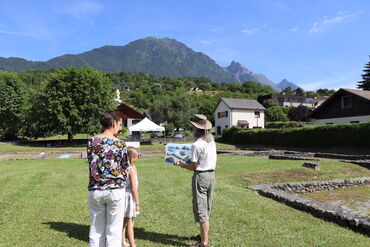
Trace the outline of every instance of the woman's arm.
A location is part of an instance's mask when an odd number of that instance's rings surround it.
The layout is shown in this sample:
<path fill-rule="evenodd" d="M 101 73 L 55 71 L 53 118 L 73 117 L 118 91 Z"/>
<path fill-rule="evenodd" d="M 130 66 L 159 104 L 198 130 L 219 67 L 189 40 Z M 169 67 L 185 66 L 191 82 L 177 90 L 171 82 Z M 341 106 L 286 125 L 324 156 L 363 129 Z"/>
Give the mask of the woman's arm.
<path fill-rule="evenodd" d="M 129 172 L 129 176 L 133 198 L 136 204 L 136 211 L 140 211 L 140 207 L 138 191 L 137 189 L 136 176 L 137 176 L 136 169 L 131 168 Z"/>

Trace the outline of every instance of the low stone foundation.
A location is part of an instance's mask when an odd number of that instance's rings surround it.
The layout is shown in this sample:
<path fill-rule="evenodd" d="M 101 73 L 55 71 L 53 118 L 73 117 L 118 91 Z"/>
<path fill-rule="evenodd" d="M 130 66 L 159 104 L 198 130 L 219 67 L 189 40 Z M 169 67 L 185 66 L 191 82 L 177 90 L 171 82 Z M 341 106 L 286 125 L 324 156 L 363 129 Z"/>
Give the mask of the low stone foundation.
<path fill-rule="evenodd" d="M 334 222 L 342 226 L 347 227 L 353 230 L 370 236 L 370 217 L 356 212 L 351 211 L 347 208 L 343 207 L 336 207 L 307 198 L 302 197 L 295 193 L 304 193 L 317 191 L 330 190 L 347 187 L 367 185 L 370 184 L 370 177 L 361 177 L 363 178 L 342 179 L 338 179 L 326 181 L 300 182 L 281 183 L 271 184 L 264 184 L 253 186 L 248 186 L 247 188 L 257 191 L 261 195 L 271 198 L 277 201 L 282 202 L 294 208 L 308 212 L 317 217 Z"/>
<path fill-rule="evenodd" d="M 313 169 L 318 171 L 319 169 L 320 171 L 320 165 L 318 163 L 314 163 L 306 162 L 302 165 L 304 167 Z"/>
<path fill-rule="evenodd" d="M 315 161 L 319 161 L 319 159 L 311 158 L 302 157 L 290 155 L 269 155 L 269 159 L 280 160 L 302 160 Z"/>
<path fill-rule="evenodd" d="M 339 160 L 342 162 L 350 163 L 359 165 L 368 169 L 370 169 L 370 159 L 366 160 Z"/>

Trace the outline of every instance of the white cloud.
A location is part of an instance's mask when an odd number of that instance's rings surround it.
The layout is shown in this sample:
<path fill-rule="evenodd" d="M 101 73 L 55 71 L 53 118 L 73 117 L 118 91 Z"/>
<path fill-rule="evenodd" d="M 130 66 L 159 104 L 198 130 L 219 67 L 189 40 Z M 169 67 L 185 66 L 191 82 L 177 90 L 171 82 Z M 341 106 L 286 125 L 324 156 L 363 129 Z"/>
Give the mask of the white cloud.
<path fill-rule="evenodd" d="M 254 28 L 252 29 L 245 29 L 240 32 L 245 33 L 248 35 L 250 35 L 259 30 L 259 28 Z"/>
<path fill-rule="evenodd" d="M 14 31 L 0 30 L 0 34 L 3 34 L 17 36 L 31 37 L 36 38 L 45 38 L 50 39 L 57 35 L 56 33 L 49 32 L 48 30 L 42 27 L 34 27 L 30 28 L 24 27 L 29 30 L 25 31 Z"/>
<path fill-rule="evenodd" d="M 310 33 L 324 32 L 327 27 L 343 22 L 347 20 L 351 17 L 358 15 L 358 13 L 350 13 L 348 14 L 344 12 L 339 12 L 337 16 L 330 18 L 329 19 L 326 15 L 324 18 L 324 20 L 317 22 L 315 22 L 310 30 Z"/>
<path fill-rule="evenodd" d="M 5 34 L 11 35 L 22 36 L 31 36 L 31 35 L 27 33 L 17 32 L 2 30 L 0 30 L 0 33 Z"/>
<path fill-rule="evenodd" d="M 297 32 L 298 31 L 298 27 L 292 27 L 294 28 L 290 28 L 289 31 L 292 32 Z"/>
<path fill-rule="evenodd" d="M 214 28 L 209 30 L 209 32 L 217 32 L 222 30 L 222 28 L 220 27 L 218 28 Z"/>
<path fill-rule="evenodd" d="M 88 20 L 90 15 L 99 12 L 103 7 L 102 5 L 95 2 L 91 0 L 79 0 L 74 4 L 69 6 L 61 9 L 60 12 L 71 16 L 77 19 L 81 19 Z"/>
<path fill-rule="evenodd" d="M 200 43 L 208 45 L 212 43 L 208 40 L 201 40 Z"/>

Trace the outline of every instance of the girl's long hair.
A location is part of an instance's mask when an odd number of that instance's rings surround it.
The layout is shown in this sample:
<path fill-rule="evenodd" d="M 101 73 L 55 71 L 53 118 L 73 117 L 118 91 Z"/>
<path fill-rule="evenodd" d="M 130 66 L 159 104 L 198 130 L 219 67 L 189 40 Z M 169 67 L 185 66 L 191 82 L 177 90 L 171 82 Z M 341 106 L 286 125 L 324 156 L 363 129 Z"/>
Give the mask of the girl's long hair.
<path fill-rule="evenodd" d="M 128 147 L 127 150 L 128 160 L 131 166 L 131 160 L 132 156 L 136 154 L 137 155 L 139 155 L 139 150 L 136 148 L 132 147 Z"/>

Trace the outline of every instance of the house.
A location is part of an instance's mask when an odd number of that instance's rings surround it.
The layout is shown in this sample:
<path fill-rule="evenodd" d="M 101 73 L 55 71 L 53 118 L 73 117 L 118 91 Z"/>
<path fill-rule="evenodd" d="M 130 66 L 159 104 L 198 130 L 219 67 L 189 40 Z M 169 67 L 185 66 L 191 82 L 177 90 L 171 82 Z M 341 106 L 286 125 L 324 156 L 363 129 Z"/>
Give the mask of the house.
<path fill-rule="evenodd" d="M 119 89 L 124 89 L 122 90 L 130 91 L 130 89 L 128 85 L 124 83 L 117 83 L 119 84 L 115 84 L 115 87 Z"/>
<path fill-rule="evenodd" d="M 348 123 L 357 123 L 370 121 L 370 91 L 363 90 L 349 89 L 341 88 L 328 99 L 313 111 L 311 117 L 313 122 L 315 122 L 319 125 L 327 124 Z"/>
<path fill-rule="evenodd" d="M 117 108 L 117 112 L 121 118 L 122 120 L 122 126 L 125 127 L 129 128 L 130 127 L 141 121 L 141 120 L 145 118 L 145 115 L 139 112 L 133 108 L 124 103 L 121 103 Z"/>
<path fill-rule="evenodd" d="M 316 108 L 318 107 L 329 98 L 331 97 L 329 96 L 323 96 L 321 97 L 315 97 L 313 104 L 313 107 Z"/>
<path fill-rule="evenodd" d="M 200 88 L 195 86 L 196 87 L 192 87 L 188 90 L 191 92 L 202 92 L 202 88 L 201 90 Z"/>
<path fill-rule="evenodd" d="M 275 94 L 267 94 L 269 95 L 260 96 L 257 98 L 258 102 L 262 104 L 265 100 L 270 99 L 271 99 L 277 102 L 278 106 L 291 107 L 291 106 L 296 107 L 300 105 L 303 105 L 307 107 L 313 107 L 314 99 L 312 98 L 308 98 L 304 96 L 295 95 Z"/>
<path fill-rule="evenodd" d="M 224 128 L 229 128 L 233 126 L 239 126 L 246 129 L 259 128 L 264 128 L 264 112 L 265 108 L 256 100 L 247 99 L 227 98 L 221 98 L 214 110 L 216 133 L 216 135 L 221 135 Z"/>

